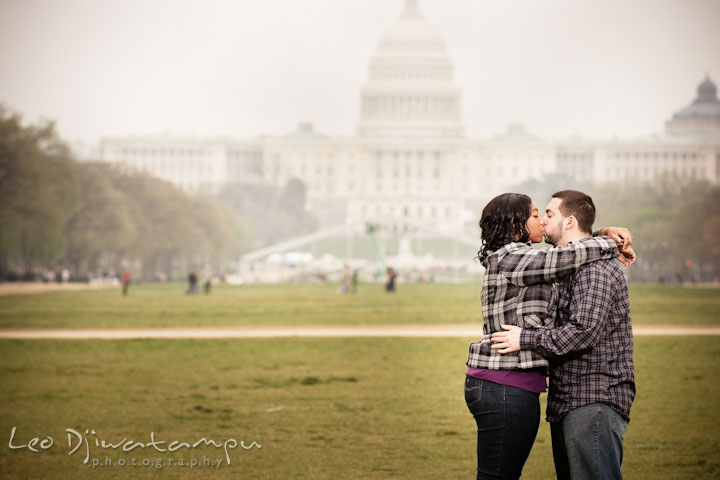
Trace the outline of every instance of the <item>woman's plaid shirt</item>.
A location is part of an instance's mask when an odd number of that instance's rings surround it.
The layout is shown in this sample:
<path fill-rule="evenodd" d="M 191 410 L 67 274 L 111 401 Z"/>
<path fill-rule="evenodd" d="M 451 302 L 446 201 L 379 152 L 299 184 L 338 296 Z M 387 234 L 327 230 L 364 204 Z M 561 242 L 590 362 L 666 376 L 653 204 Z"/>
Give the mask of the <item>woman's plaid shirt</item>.
<path fill-rule="evenodd" d="M 555 320 L 558 291 L 555 282 L 574 273 L 582 264 L 598 260 L 615 258 L 619 254 L 615 243 L 610 237 L 598 236 L 575 242 L 570 246 L 541 249 L 533 249 L 529 243 L 510 243 L 489 255 L 483 262 L 485 269 L 482 291 L 483 340 L 470 344 L 467 367 L 504 370 L 547 368 L 548 362 L 537 353 L 527 350 L 502 355 L 491 349 L 491 334 L 497 331 L 502 331 L 501 324 L 514 325 L 524 328 L 552 328 Z"/>

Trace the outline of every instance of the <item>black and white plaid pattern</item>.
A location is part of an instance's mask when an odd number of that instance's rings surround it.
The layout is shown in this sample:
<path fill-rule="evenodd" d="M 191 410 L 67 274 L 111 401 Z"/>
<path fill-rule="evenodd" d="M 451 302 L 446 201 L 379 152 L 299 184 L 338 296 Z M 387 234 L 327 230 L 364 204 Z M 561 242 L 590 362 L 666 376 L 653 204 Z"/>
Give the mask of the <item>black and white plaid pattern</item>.
<path fill-rule="evenodd" d="M 530 329 L 553 328 L 558 297 L 557 286 L 552 283 L 572 274 L 583 264 L 597 260 L 613 258 L 618 255 L 617 246 L 611 238 L 603 236 L 584 239 L 569 246 L 540 249 L 532 249 L 529 243 L 510 243 L 488 256 L 483 263 L 486 269 L 483 281 L 482 296 L 482 310 L 484 321 L 482 341 L 470 343 L 467 367 L 503 370 L 528 369 L 548 366 L 548 362 L 540 355 L 530 350 L 524 350 L 503 355 L 492 349 L 491 334 L 502 330 L 501 324 L 514 325 Z"/>
<path fill-rule="evenodd" d="M 561 420 L 567 413 L 576 408 L 593 403 L 607 404 L 628 420 L 631 406 L 635 395 L 635 387 L 633 361 L 633 339 L 627 285 L 623 273 L 616 262 L 608 260 L 585 265 L 572 276 L 559 284 L 558 314 L 555 329 L 539 330 L 523 329 L 520 342 L 522 349 L 530 349 L 550 359 L 550 383 L 547 407 L 547 420 L 553 422 Z"/>

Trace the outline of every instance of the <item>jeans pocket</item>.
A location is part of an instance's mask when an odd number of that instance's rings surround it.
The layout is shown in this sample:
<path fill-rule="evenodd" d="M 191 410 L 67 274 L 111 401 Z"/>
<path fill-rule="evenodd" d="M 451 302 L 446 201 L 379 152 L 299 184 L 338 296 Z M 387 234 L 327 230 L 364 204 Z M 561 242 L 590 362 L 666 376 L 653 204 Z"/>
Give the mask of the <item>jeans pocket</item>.
<path fill-rule="evenodd" d="M 466 403 L 469 408 L 481 401 L 482 397 L 482 393 L 483 381 L 479 379 L 468 377 L 465 382 L 465 397 Z"/>
<path fill-rule="evenodd" d="M 612 421 L 611 428 L 614 434 L 618 436 L 623 442 L 627 427 L 627 422 L 621 415 L 614 411 L 612 411 Z"/>

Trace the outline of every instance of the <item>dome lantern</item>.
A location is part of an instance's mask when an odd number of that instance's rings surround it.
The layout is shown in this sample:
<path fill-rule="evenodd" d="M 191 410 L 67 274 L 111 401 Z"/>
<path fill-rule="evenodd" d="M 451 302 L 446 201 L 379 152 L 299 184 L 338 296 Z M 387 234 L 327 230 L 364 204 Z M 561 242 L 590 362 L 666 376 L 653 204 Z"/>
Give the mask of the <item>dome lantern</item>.
<path fill-rule="evenodd" d="M 716 99 L 717 93 L 717 89 L 714 83 L 710 79 L 707 73 L 704 80 L 698 87 L 698 100 L 706 102 L 710 101 L 711 102 Z"/>
<path fill-rule="evenodd" d="M 420 16 L 420 13 L 418 4 L 418 0 L 406 0 L 405 5 L 405 9 L 402 16 L 405 17 L 416 17 Z"/>

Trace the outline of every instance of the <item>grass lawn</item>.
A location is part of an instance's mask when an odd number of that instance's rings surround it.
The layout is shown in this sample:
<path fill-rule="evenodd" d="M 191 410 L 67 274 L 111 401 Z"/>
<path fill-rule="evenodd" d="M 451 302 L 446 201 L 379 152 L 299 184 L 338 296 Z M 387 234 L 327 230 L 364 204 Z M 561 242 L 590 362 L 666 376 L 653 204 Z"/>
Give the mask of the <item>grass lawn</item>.
<path fill-rule="evenodd" d="M 123 298 L 118 289 L 49 293 L 37 295 L 20 295 L 0 296 L 0 328 L 91 328 L 310 325 L 447 324 L 481 324 L 480 284 L 399 284 L 397 294 L 386 295 L 381 284 L 362 284 L 358 295 L 337 295 L 335 284 L 216 286 L 210 296 L 184 296 L 184 284 L 132 285 L 129 297 Z M 637 285 L 630 288 L 633 324 L 720 325 L 720 289 L 649 286 Z"/>
<path fill-rule="evenodd" d="M 0 477 L 5 478 L 158 478 L 339 479 L 437 479 L 474 478 L 475 424 L 465 406 L 462 391 L 467 339 L 410 339 L 390 338 L 72 341 L 0 341 L 3 360 L 0 366 Z M 688 338 L 637 337 L 635 353 L 638 393 L 625 442 L 624 475 L 631 479 L 681 479 L 720 478 L 720 385 L 717 380 L 720 346 L 715 337 Z M 92 464 L 83 465 L 84 449 L 68 456 L 66 427 L 81 432 L 94 428 L 97 435 L 89 435 L 92 459 L 153 459 L 226 458 L 222 449 L 203 447 L 171 453 L 137 450 L 126 453 L 95 447 L 94 438 L 114 443 L 126 438 L 149 443 L 151 430 L 159 441 L 195 441 L 204 436 L 222 442 L 231 439 L 260 443 L 262 449 L 230 450 L 232 465 L 216 468 L 104 466 L 92 470 Z M 543 422 L 523 478 L 554 479 L 548 425 Z M 14 445 L 25 444 L 33 437 L 53 437 L 55 444 L 47 451 L 9 450 L 11 427 L 18 427 Z"/>

